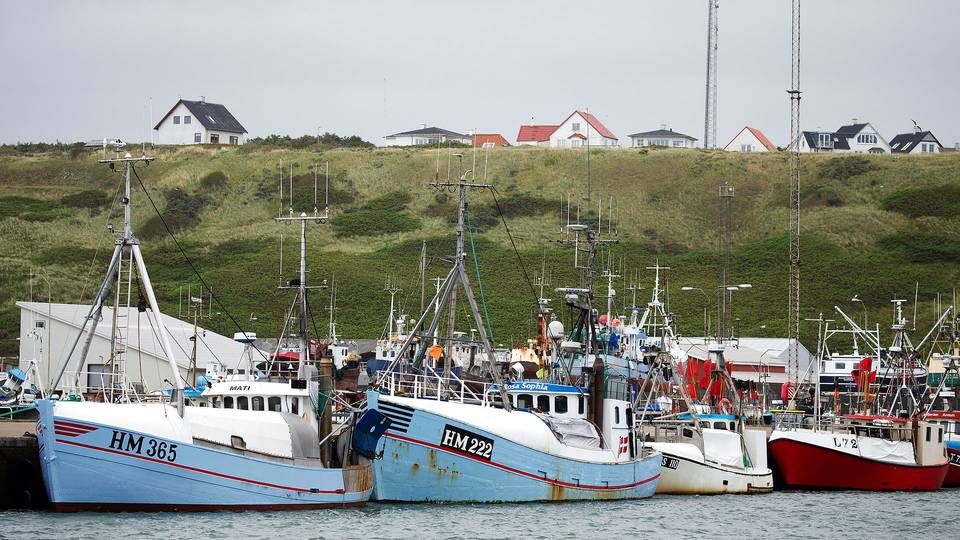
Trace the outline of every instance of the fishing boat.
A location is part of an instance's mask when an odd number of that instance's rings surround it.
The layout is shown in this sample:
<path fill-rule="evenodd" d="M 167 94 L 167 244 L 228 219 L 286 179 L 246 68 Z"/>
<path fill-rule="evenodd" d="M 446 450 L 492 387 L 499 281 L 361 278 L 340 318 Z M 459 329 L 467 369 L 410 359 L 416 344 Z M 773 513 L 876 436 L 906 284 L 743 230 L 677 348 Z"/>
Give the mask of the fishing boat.
<path fill-rule="evenodd" d="M 379 411 L 392 420 L 379 447 L 382 456 L 375 461 L 375 499 L 398 501 L 477 502 L 595 500 L 643 498 L 654 495 L 660 474 L 661 455 L 644 446 L 633 429 L 633 411 L 629 401 L 608 396 L 603 361 L 597 357 L 578 384 L 553 384 L 541 381 L 504 383 L 465 268 L 464 227 L 467 187 L 484 188 L 489 186 L 467 182 L 467 172 L 456 182 L 434 183 L 437 188 L 456 188 L 459 194 L 456 256 L 453 265 L 431 304 L 440 302 L 426 325 L 430 312 L 425 310 L 398 351 L 398 359 L 382 373 L 376 388 L 367 391 L 367 408 Z M 457 294 L 465 296 L 479 337 L 479 366 L 490 382 L 467 382 L 453 374 L 452 345 L 463 342 L 454 333 Z M 438 337 L 446 344 L 447 360 L 420 374 L 394 369 L 417 339 L 412 368 L 420 368 L 429 342 L 443 319 L 448 319 L 447 335 Z"/>
<path fill-rule="evenodd" d="M 647 336 L 642 346 L 634 347 L 641 360 L 648 368 L 637 394 L 639 427 L 653 449 L 662 453 L 662 471 L 657 493 L 680 494 L 766 493 L 773 491 L 773 472 L 767 465 L 766 434 L 761 430 L 746 428 L 741 402 L 724 355 L 725 347 L 720 341 L 709 346 L 709 360 L 705 364 L 702 397 L 697 392 L 698 386 L 692 360 L 677 345 L 672 314 L 666 310 L 660 298 L 660 271 L 665 268 L 657 264 L 652 297 L 638 322 L 632 321 L 626 326 L 635 328 L 630 334 Z M 667 390 L 675 387 L 686 410 L 674 414 L 657 406 Z M 711 407 L 708 402 L 710 397 L 715 397 L 716 405 Z"/>
<path fill-rule="evenodd" d="M 862 390 L 861 412 L 820 421 L 820 390 L 817 384 L 813 424 L 809 426 L 782 418 L 778 419 L 768 442 L 768 448 L 783 487 L 794 489 L 848 489 L 878 491 L 930 491 L 939 489 L 943 485 L 949 466 L 944 439 L 944 426 L 924 417 L 906 382 L 914 362 L 907 358 L 914 353 L 907 349 L 906 323 L 902 313 L 902 300 L 895 300 L 894 341 L 888 349 L 890 365 L 899 372 L 901 384 L 883 400 L 872 394 L 876 378 L 870 359 L 865 359 L 858 364 L 856 374 L 858 387 Z M 823 356 L 823 337 L 828 324 L 820 317 L 818 356 Z M 878 404 L 882 401 L 887 405 L 882 410 Z"/>
<path fill-rule="evenodd" d="M 334 467 L 321 455 L 316 424 L 309 415 L 296 414 L 291 410 L 249 410 L 233 407 L 185 406 L 183 377 L 176 363 L 141 251 L 131 227 L 130 181 L 132 172 L 139 179 L 135 165 L 153 160 L 148 157 L 133 158 L 129 154 L 102 162 L 124 166 L 123 191 L 124 226 L 117 236 L 114 253 L 85 322 L 52 387 L 57 388 L 78 344 L 89 327 L 79 359 L 83 363 L 108 293 L 116 286 L 115 309 L 135 273 L 145 297 L 145 310 L 157 329 L 163 352 L 171 370 L 170 379 L 173 387 L 169 399 L 139 400 L 124 392 L 110 402 L 45 399 L 38 402 L 37 434 L 43 479 L 54 511 L 174 510 L 193 511 L 228 509 L 298 509 L 364 505 L 373 489 L 370 463 Z M 375 415 L 361 419 L 357 447 L 371 455 L 382 427 Z M 305 388 L 310 396 L 318 393 L 314 367 L 301 361 L 297 377 L 289 381 L 290 387 Z M 236 381 L 233 385 L 245 387 L 248 383 Z M 308 217 L 300 214 L 301 227 Z"/>

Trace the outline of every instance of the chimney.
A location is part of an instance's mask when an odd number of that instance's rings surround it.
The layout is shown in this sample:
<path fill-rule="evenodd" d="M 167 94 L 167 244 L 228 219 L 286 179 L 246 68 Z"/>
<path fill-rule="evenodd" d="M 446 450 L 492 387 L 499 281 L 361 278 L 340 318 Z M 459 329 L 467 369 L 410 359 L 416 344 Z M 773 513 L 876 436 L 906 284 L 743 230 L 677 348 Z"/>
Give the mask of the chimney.
<path fill-rule="evenodd" d="M 852 119 L 852 124 L 856 124 L 858 119 L 855 117 L 853 118 Z"/>
<path fill-rule="evenodd" d="M 956 142 L 954 147 L 956 151 L 960 152 L 960 142 Z"/>
<path fill-rule="evenodd" d="M 201 95 L 200 97 L 200 101 L 201 103 L 205 103 L 205 96 Z"/>
<path fill-rule="evenodd" d="M 660 124 L 660 129 L 662 130 L 666 130 L 668 129 L 666 124 Z"/>

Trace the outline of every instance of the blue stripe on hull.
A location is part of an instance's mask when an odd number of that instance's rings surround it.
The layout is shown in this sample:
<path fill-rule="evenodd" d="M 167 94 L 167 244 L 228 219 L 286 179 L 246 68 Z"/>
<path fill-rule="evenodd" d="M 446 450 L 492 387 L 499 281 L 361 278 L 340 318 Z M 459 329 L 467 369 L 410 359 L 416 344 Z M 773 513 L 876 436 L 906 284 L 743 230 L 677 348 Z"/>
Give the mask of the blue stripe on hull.
<path fill-rule="evenodd" d="M 374 462 L 375 478 L 374 498 L 379 500 L 433 502 L 502 502 L 629 499 L 650 497 L 655 493 L 660 474 L 661 456 L 656 454 L 634 462 L 611 464 L 592 463 L 562 458 L 532 449 L 483 431 L 422 410 L 417 410 L 407 432 L 402 434 L 390 429 L 381 441 L 382 458 Z M 494 441 L 491 461 L 439 446 L 439 440 L 446 424 L 470 430 Z"/>
<path fill-rule="evenodd" d="M 318 469 L 281 464 L 124 430 L 145 437 L 141 453 L 110 448 L 113 429 L 109 426 L 53 418 L 54 407 L 47 403 L 40 406 L 39 436 L 41 465 L 45 485 L 54 508 L 187 508 L 191 509 L 315 507 L 363 504 L 369 497 L 371 490 L 348 492 L 344 489 L 344 471 L 340 469 Z M 150 439 L 176 446 L 176 459 L 146 456 Z M 370 469 L 357 471 L 369 478 Z"/>

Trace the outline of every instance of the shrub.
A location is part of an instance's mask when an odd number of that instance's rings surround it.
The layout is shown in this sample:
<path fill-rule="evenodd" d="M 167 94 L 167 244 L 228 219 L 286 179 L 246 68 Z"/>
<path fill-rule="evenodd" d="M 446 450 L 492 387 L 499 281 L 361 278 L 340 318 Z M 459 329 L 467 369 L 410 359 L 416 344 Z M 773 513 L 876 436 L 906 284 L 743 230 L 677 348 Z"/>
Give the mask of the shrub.
<path fill-rule="evenodd" d="M 840 196 L 834 188 L 829 186 L 817 185 L 812 186 L 808 185 L 801 189 L 801 205 L 804 207 L 818 207 L 822 206 L 833 207 L 838 207 L 843 206 L 844 202 Z"/>
<path fill-rule="evenodd" d="M 871 171 L 878 170 L 880 167 L 871 160 L 863 156 L 851 156 L 849 157 L 835 157 L 822 162 L 818 166 L 818 173 L 820 177 L 844 181 L 848 179 Z"/>
<path fill-rule="evenodd" d="M 61 204 L 65 206 L 77 208 L 84 208 L 93 210 L 101 208 L 111 202 L 110 196 L 106 193 L 100 190 L 86 190 L 80 192 L 64 196 L 61 200 Z"/>
<path fill-rule="evenodd" d="M 206 192 L 216 192 L 221 191 L 227 186 L 227 177 L 222 171 L 214 171 L 207 174 L 201 179 L 200 184 L 201 189 Z"/>
<path fill-rule="evenodd" d="M 69 215 L 69 212 L 50 201 L 19 196 L 7 196 L 5 197 L 0 197 L 0 218 L 15 217 L 28 221 L 42 222 L 54 220 Z"/>
<path fill-rule="evenodd" d="M 413 197 L 411 193 L 407 191 L 393 191 L 371 200 L 364 204 L 361 208 L 368 210 L 386 210 L 398 212 L 406 209 L 407 205 L 412 201 Z"/>
<path fill-rule="evenodd" d="M 960 241 L 933 233 L 912 230 L 910 231 L 901 231 L 896 234 L 881 238 L 877 243 L 879 247 L 893 252 L 899 257 L 915 263 L 960 262 Z"/>
<path fill-rule="evenodd" d="M 339 214 L 330 221 L 335 235 L 339 237 L 363 237 L 416 230 L 420 225 L 419 219 L 392 210 L 368 209 L 362 208 L 349 213 Z"/>
<path fill-rule="evenodd" d="M 910 217 L 930 216 L 945 217 L 952 217 L 960 215 L 960 185 L 950 184 L 906 189 L 895 192 L 881 200 L 881 205 L 885 210 L 897 212 Z"/>
<path fill-rule="evenodd" d="M 194 227 L 200 222 L 200 214 L 203 208 L 210 203 L 210 198 L 206 195 L 191 195 L 179 187 L 165 191 L 166 204 L 162 221 L 159 216 L 150 217 L 141 227 L 138 235 L 145 239 L 156 239 L 164 236 L 168 233 L 163 225 L 163 220 L 174 234 Z"/>

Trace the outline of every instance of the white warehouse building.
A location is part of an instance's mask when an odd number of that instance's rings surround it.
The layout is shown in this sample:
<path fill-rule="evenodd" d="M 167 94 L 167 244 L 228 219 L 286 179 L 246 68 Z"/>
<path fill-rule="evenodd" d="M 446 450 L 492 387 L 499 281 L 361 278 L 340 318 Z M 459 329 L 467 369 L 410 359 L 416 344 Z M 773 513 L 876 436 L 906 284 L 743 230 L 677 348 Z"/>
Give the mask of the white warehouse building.
<path fill-rule="evenodd" d="M 224 105 L 207 102 L 201 95 L 200 101 L 191 101 L 180 99 L 161 119 L 154 127 L 157 143 L 164 145 L 214 144 L 228 144 L 235 145 L 245 143 L 247 131 L 227 109 Z"/>
<path fill-rule="evenodd" d="M 20 368 L 33 379 L 30 363 L 34 360 L 38 367 L 43 389 L 48 391 L 64 363 L 90 309 L 90 305 L 19 301 L 16 305 L 21 308 L 20 355 Z M 142 313 L 130 306 L 127 321 L 126 378 L 140 391 L 153 391 L 166 389 L 171 386 L 163 381 L 173 379 L 149 311 Z M 77 365 L 82 347 L 82 339 L 66 368 L 60 387 L 70 387 L 76 384 L 81 392 L 94 392 L 111 383 L 107 362 L 110 356 L 113 313 L 112 308 L 104 307 L 84 365 Z M 198 326 L 197 333 L 196 374 L 205 373 L 207 365 L 214 363 L 230 368 L 242 366 L 244 344 Z M 180 374 L 188 384 L 193 384 L 192 374 L 188 373 L 191 363 L 193 324 L 167 315 L 161 315 L 170 337 L 170 342 Z"/>

